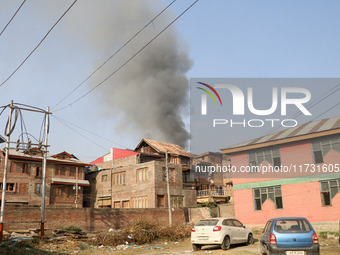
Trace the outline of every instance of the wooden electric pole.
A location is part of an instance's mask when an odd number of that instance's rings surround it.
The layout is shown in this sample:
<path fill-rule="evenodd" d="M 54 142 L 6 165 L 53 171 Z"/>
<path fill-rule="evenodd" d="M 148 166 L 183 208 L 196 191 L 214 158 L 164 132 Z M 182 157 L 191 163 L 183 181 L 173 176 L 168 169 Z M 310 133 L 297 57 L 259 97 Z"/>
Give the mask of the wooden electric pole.
<path fill-rule="evenodd" d="M 168 204 L 169 218 L 169 222 L 170 228 L 172 225 L 172 212 L 171 203 L 170 186 L 170 177 L 168 165 L 168 151 L 166 151 L 165 168 L 166 176 L 167 190 Z"/>

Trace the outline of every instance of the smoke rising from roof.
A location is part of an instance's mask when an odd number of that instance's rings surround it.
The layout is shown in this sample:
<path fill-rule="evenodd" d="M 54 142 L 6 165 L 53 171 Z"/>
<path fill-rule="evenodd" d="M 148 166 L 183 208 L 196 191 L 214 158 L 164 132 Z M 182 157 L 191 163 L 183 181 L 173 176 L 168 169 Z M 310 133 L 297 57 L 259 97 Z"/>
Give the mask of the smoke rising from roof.
<path fill-rule="evenodd" d="M 193 65 L 188 55 L 188 51 L 175 28 L 171 26 L 123 68 L 112 77 L 96 91 L 100 104 L 105 107 L 104 114 L 106 118 L 111 118 L 115 123 L 119 132 L 130 132 L 140 138 L 148 138 L 177 144 L 185 148 L 189 139 L 189 135 L 182 117 L 188 110 L 188 80 L 185 74 Z M 160 5 L 155 1 L 115 1 L 110 10 L 108 7 L 107 13 L 97 20 L 92 29 L 93 39 L 89 42 L 93 44 L 94 51 L 98 53 L 99 59 L 104 59 L 111 55 L 159 13 L 165 7 Z M 169 24 L 177 16 L 168 9 L 116 55 L 97 75 L 96 82 L 90 81 L 88 86 L 92 88 L 95 83 L 101 81 L 127 60 Z"/>

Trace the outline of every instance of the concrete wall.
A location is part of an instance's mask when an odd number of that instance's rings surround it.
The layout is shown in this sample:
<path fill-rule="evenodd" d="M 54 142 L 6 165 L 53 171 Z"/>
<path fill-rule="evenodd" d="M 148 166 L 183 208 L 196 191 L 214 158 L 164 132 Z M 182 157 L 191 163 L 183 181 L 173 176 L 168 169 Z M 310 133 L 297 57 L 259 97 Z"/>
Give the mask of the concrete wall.
<path fill-rule="evenodd" d="M 264 178 L 262 173 L 248 174 L 248 178 L 243 172 L 243 178 L 233 178 L 234 186 L 235 216 L 243 223 L 249 225 L 259 225 L 264 224 L 271 218 L 285 216 L 296 216 L 305 217 L 312 223 L 319 228 L 330 223 L 331 229 L 340 218 L 340 194 L 338 193 L 332 200 L 332 206 L 322 206 L 322 200 L 319 179 L 313 180 L 319 178 L 322 173 L 317 171 L 313 172 L 310 169 L 306 172 L 304 168 L 302 173 L 296 172 L 291 173 L 286 177 L 295 177 L 295 179 L 289 178 L 282 178 L 282 175 L 274 173 L 270 178 Z M 305 164 L 313 164 L 312 151 L 310 141 L 307 141 L 280 146 L 281 162 L 283 166 L 295 165 L 298 167 Z M 275 204 L 268 198 L 262 205 L 262 210 L 258 211 L 254 210 L 253 188 L 270 187 L 270 186 L 281 185 L 283 209 L 275 209 Z M 231 163 L 238 168 L 249 165 L 247 152 L 231 156 Z M 333 166 L 340 163 L 340 153 L 332 150 L 324 156 L 324 164 Z M 324 178 L 339 178 L 336 173 Z M 270 165 L 265 160 L 261 165 Z M 245 188 L 247 185 L 252 188 Z M 276 185 L 271 185 L 271 183 L 276 183 Z"/>

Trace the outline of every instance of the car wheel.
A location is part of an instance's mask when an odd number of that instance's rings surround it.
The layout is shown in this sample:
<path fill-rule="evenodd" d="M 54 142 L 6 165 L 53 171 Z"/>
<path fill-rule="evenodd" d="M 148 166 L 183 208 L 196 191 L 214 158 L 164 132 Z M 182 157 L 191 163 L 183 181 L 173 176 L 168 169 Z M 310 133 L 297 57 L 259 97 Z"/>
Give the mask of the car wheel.
<path fill-rule="evenodd" d="M 225 236 L 225 237 L 221 245 L 222 250 L 228 250 L 230 247 L 230 240 L 229 236 Z"/>
<path fill-rule="evenodd" d="M 193 249 L 194 251 L 198 251 L 201 250 L 201 245 L 197 244 L 193 244 Z"/>
<path fill-rule="evenodd" d="M 254 235 L 250 234 L 249 233 L 247 241 L 247 245 L 249 245 L 253 244 L 254 240 L 253 241 L 253 236 Z"/>

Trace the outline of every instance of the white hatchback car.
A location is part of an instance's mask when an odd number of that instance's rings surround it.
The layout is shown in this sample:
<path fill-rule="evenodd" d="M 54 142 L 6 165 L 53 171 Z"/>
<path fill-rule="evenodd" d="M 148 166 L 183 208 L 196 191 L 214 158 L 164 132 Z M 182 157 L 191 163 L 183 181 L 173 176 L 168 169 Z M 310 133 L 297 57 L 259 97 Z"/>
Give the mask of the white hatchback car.
<path fill-rule="evenodd" d="M 194 251 L 200 250 L 203 245 L 212 245 L 219 244 L 223 250 L 229 249 L 231 244 L 245 243 L 249 245 L 253 243 L 253 234 L 252 229 L 245 227 L 241 222 L 234 218 L 210 218 L 201 220 L 192 228 L 191 235 L 191 240 L 193 247 Z"/>

